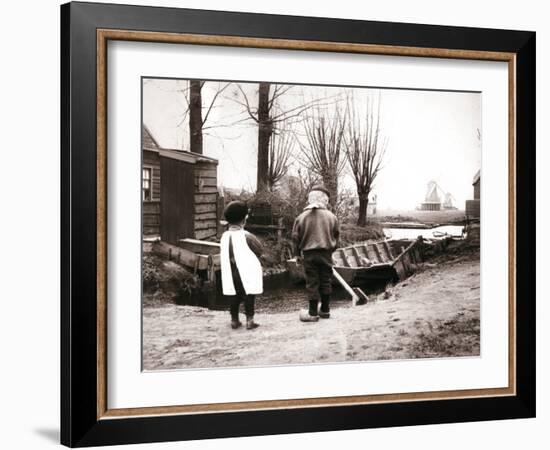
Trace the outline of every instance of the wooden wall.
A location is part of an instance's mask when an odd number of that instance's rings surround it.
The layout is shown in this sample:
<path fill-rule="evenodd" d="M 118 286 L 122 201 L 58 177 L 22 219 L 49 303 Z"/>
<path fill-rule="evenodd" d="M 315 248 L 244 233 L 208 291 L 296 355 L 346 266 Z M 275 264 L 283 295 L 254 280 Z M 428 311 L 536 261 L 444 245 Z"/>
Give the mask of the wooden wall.
<path fill-rule="evenodd" d="M 480 198 L 480 179 L 478 179 L 476 183 L 473 184 L 474 188 L 474 199 L 479 200 Z"/>
<path fill-rule="evenodd" d="M 217 204 L 218 197 L 217 184 L 217 164 L 208 162 L 198 162 L 194 167 L 194 235 L 195 239 L 206 240 L 212 240 L 216 238 L 219 218 Z"/>
<path fill-rule="evenodd" d="M 194 188 L 194 165 L 174 159 L 165 157 L 160 157 L 162 182 L 161 184 L 160 225 L 160 234 L 163 241 L 174 245 L 178 245 L 180 239 L 193 237 L 194 231 L 194 210 L 193 206 L 194 200 L 193 196 Z"/>
<path fill-rule="evenodd" d="M 465 213 L 467 217 L 474 218 L 480 218 L 480 201 L 481 200 L 478 199 L 474 200 L 466 200 L 466 209 Z"/>
<path fill-rule="evenodd" d="M 160 201 L 151 201 L 149 202 L 143 202 L 143 208 L 142 212 L 143 216 L 142 229 L 142 234 L 145 236 L 149 236 L 153 235 L 157 236 L 160 235 Z"/>
<path fill-rule="evenodd" d="M 218 234 L 218 224 L 219 220 L 217 182 L 217 162 L 202 161 L 195 164 L 164 156 L 160 157 L 158 152 L 143 150 L 143 167 L 150 167 L 152 171 L 152 200 L 143 202 L 143 235 L 160 235 L 163 241 L 176 245 L 180 239 L 191 238 L 206 240 L 215 240 Z"/>
<path fill-rule="evenodd" d="M 158 152 L 143 150 L 143 167 L 150 167 L 152 170 L 152 201 L 143 201 L 143 205 L 142 216 L 143 214 L 142 231 L 143 235 L 160 235 L 160 198 L 161 194 L 160 167 L 160 160 Z"/>

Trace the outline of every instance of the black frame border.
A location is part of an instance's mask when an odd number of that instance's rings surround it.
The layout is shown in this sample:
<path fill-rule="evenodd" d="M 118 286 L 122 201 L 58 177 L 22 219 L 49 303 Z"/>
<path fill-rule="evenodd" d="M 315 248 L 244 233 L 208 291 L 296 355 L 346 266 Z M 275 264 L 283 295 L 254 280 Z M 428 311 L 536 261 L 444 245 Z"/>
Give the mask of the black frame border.
<path fill-rule="evenodd" d="M 272 15 L 77 2 L 61 5 L 61 376 L 61 444 L 74 447 L 307 432 L 534 417 L 536 408 L 535 389 L 535 126 L 535 58 L 536 36 L 534 32 Z M 97 238 L 96 215 L 96 30 L 100 28 L 333 42 L 505 52 L 516 54 L 516 322 L 516 396 L 473 398 L 270 410 L 105 419 L 97 419 Z"/>

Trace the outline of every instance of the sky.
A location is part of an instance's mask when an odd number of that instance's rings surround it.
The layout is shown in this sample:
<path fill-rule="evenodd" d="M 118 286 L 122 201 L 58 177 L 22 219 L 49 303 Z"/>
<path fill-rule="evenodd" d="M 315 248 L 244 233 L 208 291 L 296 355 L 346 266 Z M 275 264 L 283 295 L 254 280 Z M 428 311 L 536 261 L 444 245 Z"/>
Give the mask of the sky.
<path fill-rule="evenodd" d="M 304 103 L 317 100 L 330 116 L 334 114 L 336 101 L 351 93 L 359 111 L 364 109 L 367 99 L 379 105 L 381 134 L 387 138 L 386 153 L 372 193 L 377 195 L 378 208 L 412 210 L 422 202 L 429 182 L 436 181 L 443 191 L 453 195 L 457 207 L 463 210 L 465 200 L 473 198 L 472 179 L 481 166 L 481 93 L 475 93 L 393 89 L 346 88 L 319 86 L 295 86 L 279 97 L 278 108 L 288 110 Z M 256 190 L 257 124 L 248 118 L 243 105 L 243 92 L 253 107 L 258 103 L 258 83 L 239 83 L 242 93 L 234 82 L 206 82 L 203 88 L 203 119 L 216 92 L 223 88 L 208 116 L 203 135 L 203 150 L 205 155 L 218 159 L 218 185 L 230 188 Z M 188 118 L 186 97 L 188 80 L 156 79 L 143 79 L 143 121 L 162 148 L 189 150 Z M 340 186 L 353 193 L 355 186 L 351 173 L 343 174 Z M 292 126 L 301 144 L 306 144 L 300 122 Z M 289 174 L 296 175 L 301 163 L 297 158 L 292 158 Z M 296 157 L 301 152 L 297 144 L 293 153 Z"/>

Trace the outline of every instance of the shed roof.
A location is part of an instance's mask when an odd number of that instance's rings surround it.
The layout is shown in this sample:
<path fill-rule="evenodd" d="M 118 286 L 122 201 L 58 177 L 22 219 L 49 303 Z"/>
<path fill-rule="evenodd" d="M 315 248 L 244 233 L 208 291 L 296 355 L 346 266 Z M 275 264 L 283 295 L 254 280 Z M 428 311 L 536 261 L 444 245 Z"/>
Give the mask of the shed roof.
<path fill-rule="evenodd" d="M 160 156 L 179 160 L 193 164 L 200 163 L 218 164 L 218 160 L 204 155 L 182 150 L 162 148 L 154 138 L 152 134 L 146 125 L 142 123 L 142 149 L 159 153 Z"/>
<path fill-rule="evenodd" d="M 178 160 L 194 164 L 201 163 L 218 164 L 218 160 L 204 155 L 187 151 L 171 149 L 163 149 L 163 148 L 158 151 L 160 156 Z"/>
<path fill-rule="evenodd" d="M 142 126 L 142 145 L 143 149 L 155 151 L 159 151 L 160 147 L 157 142 L 152 135 L 150 131 L 147 126 L 144 123 Z"/>
<path fill-rule="evenodd" d="M 476 184 L 480 179 L 480 170 L 478 170 L 473 179 L 473 180 L 472 184 Z"/>

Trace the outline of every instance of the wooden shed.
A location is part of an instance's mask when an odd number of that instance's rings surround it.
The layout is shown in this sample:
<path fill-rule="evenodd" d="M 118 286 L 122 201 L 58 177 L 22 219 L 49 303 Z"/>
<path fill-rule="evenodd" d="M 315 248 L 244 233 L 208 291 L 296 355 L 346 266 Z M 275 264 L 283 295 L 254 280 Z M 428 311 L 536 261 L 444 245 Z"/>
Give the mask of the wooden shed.
<path fill-rule="evenodd" d="M 473 192 L 474 200 L 466 200 L 466 216 L 473 218 L 480 218 L 480 171 L 478 170 L 474 177 L 472 182 L 473 188 Z"/>
<path fill-rule="evenodd" d="M 188 238 L 206 240 L 214 240 L 217 236 L 218 211 L 217 206 L 218 197 L 217 184 L 217 160 L 206 156 L 185 151 L 161 148 L 145 125 L 142 126 L 142 190 L 143 214 L 142 231 L 144 236 L 159 237 L 163 241 L 177 246 L 180 240 Z"/>
<path fill-rule="evenodd" d="M 474 189 L 474 199 L 476 200 L 480 200 L 480 170 L 478 170 L 478 171 L 474 177 L 472 184 Z"/>

